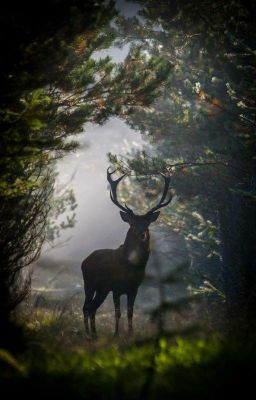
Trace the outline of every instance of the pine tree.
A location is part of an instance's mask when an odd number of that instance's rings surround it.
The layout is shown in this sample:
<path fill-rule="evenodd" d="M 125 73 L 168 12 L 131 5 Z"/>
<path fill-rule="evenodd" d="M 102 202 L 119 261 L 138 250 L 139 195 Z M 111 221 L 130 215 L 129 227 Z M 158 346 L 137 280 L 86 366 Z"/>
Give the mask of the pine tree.
<path fill-rule="evenodd" d="M 141 20 L 134 18 L 132 22 L 120 19 L 123 41 L 136 40 L 149 55 L 165 57 L 174 66 L 168 83 L 163 89 L 161 98 L 156 100 L 149 110 L 139 110 L 126 120 L 130 126 L 141 131 L 153 146 L 154 152 L 150 157 L 139 154 L 137 158 L 128 161 L 128 166 L 140 173 L 152 173 L 159 169 L 170 172 L 173 176 L 173 185 L 179 198 L 174 212 L 170 212 L 167 216 L 175 229 L 179 229 L 185 235 L 194 259 L 201 272 L 213 277 L 225 295 L 227 308 L 228 324 L 240 332 L 243 327 L 248 334 L 249 327 L 256 324 L 255 305 L 256 298 L 255 231 L 255 60 L 255 33 L 254 22 L 255 10 L 250 1 L 245 5 L 238 1 L 226 2 L 214 1 L 210 3 L 202 0 L 191 3 L 185 1 L 171 2 L 153 0 L 148 2 L 141 1 Z"/>

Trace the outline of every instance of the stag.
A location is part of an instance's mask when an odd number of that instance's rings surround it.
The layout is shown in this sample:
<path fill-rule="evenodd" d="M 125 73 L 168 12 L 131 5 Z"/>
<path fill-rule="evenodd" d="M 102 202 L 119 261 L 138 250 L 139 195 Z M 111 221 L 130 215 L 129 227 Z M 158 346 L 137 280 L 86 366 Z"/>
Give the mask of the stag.
<path fill-rule="evenodd" d="M 169 204 L 173 196 L 171 196 L 165 201 L 168 191 L 170 183 L 170 177 L 161 174 L 164 180 L 164 188 L 162 196 L 158 204 L 144 215 L 137 215 L 125 204 L 124 206 L 119 203 L 117 196 L 117 187 L 120 181 L 124 178 L 126 174 L 123 175 L 116 180 L 112 180 L 112 176 L 116 171 L 110 172 L 108 167 L 107 174 L 107 179 L 110 184 L 110 197 L 113 203 L 121 210 L 120 213 L 122 220 L 130 225 L 129 229 L 124 242 L 121 246 L 116 249 L 105 249 L 97 250 L 90 254 L 83 262 L 81 267 L 84 281 L 85 299 L 83 310 L 86 335 L 88 337 L 97 338 L 95 320 L 96 311 L 105 300 L 109 292 L 113 292 L 113 298 L 115 310 L 115 336 L 118 336 L 119 326 L 119 320 L 121 316 L 120 307 L 120 296 L 124 294 L 127 295 L 127 305 L 128 331 L 130 335 L 133 333 L 133 309 L 138 289 L 142 282 L 145 274 L 145 269 L 150 253 L 150 243 L 149 226 L 152 222 L 156 221 L 160 214 L 159 209 Z"/>

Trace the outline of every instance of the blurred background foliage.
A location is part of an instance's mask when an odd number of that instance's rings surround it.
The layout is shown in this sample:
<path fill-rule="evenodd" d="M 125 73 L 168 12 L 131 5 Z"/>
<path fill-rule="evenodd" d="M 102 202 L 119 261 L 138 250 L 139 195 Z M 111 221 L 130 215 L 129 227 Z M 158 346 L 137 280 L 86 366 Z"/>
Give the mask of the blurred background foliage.
<path fill-rule="evenodd" d="M 136 130 L 151 144 L 151 151 L 137 153 L 136 157 L 119 158 L 110 153 L 109 160 L 122 171 L 148 176 L 156 175 L 161 171 L 171 175 L 173 192 L 177 197 L 174 205 L 162 211 L 165 223 L 185 238 L 191 259 L 190 268 L 194 276 L 198 276 L 207 293 L 213 286 L 225 298 L 228 330 L 240 330 L 242 325 L 248 332 L 255 320 L 255 225 L 255 189 L 255 52 L 254 10 L 251 2 L 245 4 L 239 1 L 221 2 L 196 1 L 192 3 L 180 1 L 168 2 L 154 1 L 140 2 L 142 8 L 132 20 L 121 16 L 118 20 L 118 42 L 120 46 L 129 41 L 139 44 L 147 56 L 163 57 L 174 66 L 159 96 L 148 109 L 138 109 L 126 118 L 127 123 Z M 152 193 L 148 180 L 144 186 L 145 197 L 151 199 Z M 155 185 L 154 196 L 159 192 L 158 185 Z M 135 189 L 133 197 L 139 197 Z"/>

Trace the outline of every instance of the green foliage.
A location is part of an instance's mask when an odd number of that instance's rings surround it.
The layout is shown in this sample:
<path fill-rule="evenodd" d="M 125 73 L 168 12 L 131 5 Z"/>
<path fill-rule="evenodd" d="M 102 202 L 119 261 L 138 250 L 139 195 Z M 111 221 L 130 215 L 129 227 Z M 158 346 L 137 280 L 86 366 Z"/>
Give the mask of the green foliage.
<path fill-rule="evenodd" d="M 76 199 L 72 187 L 68 184 L 72 183 L 72 178 L 70 183 L 69 181 L 64 185 L 58 185 L 55 180 L 55 186 L 53 198 L 51 204 L 51 209 L 49 214 L 47 227 L 46 232 L 46 240 L 52 244 L 60 237 L 60 232 L 64 229 L 74 228 L 76 221 L 76 215 L 75 210 L 77 207 Z M 64 213 L 65 219 L 63 216 Z"/>
<path fill-rule="evenodd" d="M 23 51 L 13 56 L 18 58 L 15 72 L 10 65 L 9 75 L 5 76 L 8 92 L 0 104 L 0 122 L 2 127 L 1 156 L 1 195 L 16 194 L 20 187 L 14 178 L 22 179 L 22 173 L 26 174 L 26 170 L 33 167 L 35 163 L 44 161 L 48 163 L 75 148 L 75 141 L 67 143 L 66 138 L 81 132 L 86 122 L 104 123 L 110 116 L 128 114 L 135 107 L 142 107 L 149 104 L 159 94 L 159 90 L 169 73 L 169 63 L 160 57 L 145 58 L 138 46 L 133 47 L 126 60 L 118 65 L 112 63 L 110 57 L 95 60 L 94 53 L 111 45 L 116 35 L 110 27 L 110 23 L 115 14 L 113 5 L 95 4 L 89 1 L 86 5 L 78 4 L 74 16 L 71 10 L 67 8 L 64 23 L 71 23 L 70 28 L 75 29 L 72 35 L 67 36 L 66 25 L 57 31 L 42 31 L 37 39 L 23 45 Z M 36 28 L 30 20 L 30 24 L 25 28 L 32 36 Z M 27 36 L 15 37 L 18 33 L 13 31 L 14 40 L 27 40 Z M 15 13 L 13 20 L 19 24 L 24 23 L 17 18 Z M 42 55 L 48 60 L 48 67 L 42 62 Z M 49 24 L 54 23 L 50 18 Z M 78 27 L 74 28 L 79 21 Z"/>
<path fill-rule="evenodd" d="M 36 352 L 30 351 L 15 357 L 4 351 L 0 352 L 1 368 L 1 383 L 2 391 L 8 390 L 8 394 L 12 396 L 16 391 L 26 394 L 26 398 L 32 398 L 36 392 L 38 398 L 44 398 L 46 391 L 50 396 L 57 393 L 59 397 L 65 395 L 77 399 L 90 399 L 94 398 L 115 399 L 122 397 L 124 399 L 136 399 L 140 398 L 152 367 L 152 359 L 154 359 L 154 369 L 148 393 L 148 397 L 152 399 L 168 397 L 175 399 L 191 397 L 215 399 L 221 391 L 228 390 L 230 396 L 236 391 L 241 390 L 245 396 L 251 388 L 250 376 L 255 370 L 254 361 L 255 349 L 249 346 L 242 346 L 236 343 L 222 343 L 219 339 L 189 341 L 178 338 L 175 343 L 171 344 L 163 337 L 159 342 L 157 353 L 152 343 L 138 347 L 134 346 L 129 349 L 114 347 L 106 349 L 92 349 L 75 351 L 67 350 L 59 351 L 49 348 L 45 350 L 40 347 L 36 347 Z"/>

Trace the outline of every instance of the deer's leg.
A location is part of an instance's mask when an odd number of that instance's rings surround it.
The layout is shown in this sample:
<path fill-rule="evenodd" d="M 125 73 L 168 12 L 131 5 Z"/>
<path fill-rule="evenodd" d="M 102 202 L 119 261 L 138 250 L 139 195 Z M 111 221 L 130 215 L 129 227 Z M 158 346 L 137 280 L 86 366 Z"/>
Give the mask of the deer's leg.
<path fill-rule="evenodd" d="M 96 339 L 97 337 L 96 327 L 95 320 L 96 311 L 104 301 L 107 296 L 108 292 L 102 291 L 96 291 L 96 294 L 89 306 L 89 315 L 90 319 L 91 331 L 92 338 Z"/>
<path fill-rule="evenodd" d="M 119 321 L 121 316 L 120 305 L 120 295 L 116 293 L 113 292 L 113 298 L 115 310 L 115 331 L 114 335 L 117 336 L 118 336 L 119 328 Z"/>
<path fill-rule="evenodd" d="M 131 335 L 133 334 L 133 312 L 134 304 L 137 293 L 137 289 L 133 291 L 128 293 L 127 296 L 127 308 L 128 326 L 128 334 Z"/>
<path fill-rule="evenodd" d="M 89 326 L 88 319 L 89 315 L 88 310 L 89 306 L 92 301 L 95 291 L 94 289 L 85 288 L 85 300 L 83 308 L 84 320 L 85 331 L 87 336 L 89 336 L 90 332 L 89 331 Z"/>

